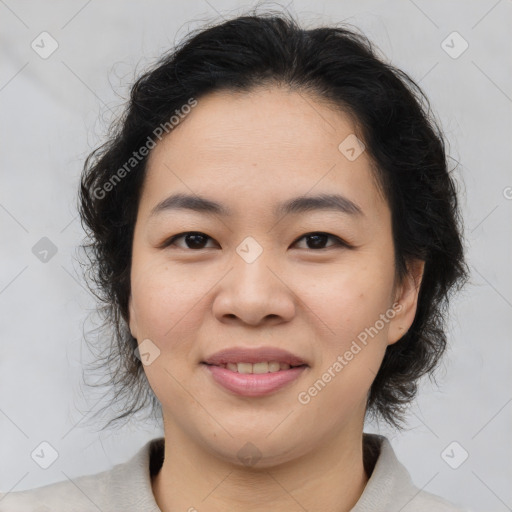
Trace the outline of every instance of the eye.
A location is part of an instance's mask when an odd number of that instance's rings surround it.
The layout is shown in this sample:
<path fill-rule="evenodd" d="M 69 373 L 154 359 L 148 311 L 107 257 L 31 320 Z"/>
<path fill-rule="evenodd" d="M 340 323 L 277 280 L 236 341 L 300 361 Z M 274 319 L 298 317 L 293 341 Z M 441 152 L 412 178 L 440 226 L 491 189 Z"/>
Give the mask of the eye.
<path fill-rule="evenodd" d="M 297 239 L 295 243 L 303 239 L 308 240 L 307 244 L 313 247 L 306 247 L 306 249 L 311 249 L 316 250 L 327 249 L 334 246 L 343 246 L 348 248 L 351 246 L 337 236 L 322 232 L 311 232 L 313 233 L 308 233 Z M 333 245 L 325 247 L 325 244 L 329 238 L 335 241 Z"/>
<path fill-rule="evenodd" d="M 178 246 L 180 248 L 198 250 L 203 249 L 208 239 L 213 240 L 207 235 L 203 233 L 199 232 L 187 232 L 179 234 L 173 236 L 162 244 L 162 247 L 177 246 L 175 242 L 180 239 L 184 239 L 186 246 Z"/>
<path fill-rule="evenodd" d="M 173 236 L 164 242 L 161 246 L 162 248 L 166 247 L 175 246 L 179 248 L 197 250 L 204 249 L 208 241 L 213 239 L 207 235 L 201 232 L 185 232 Z M 320 250 L 335 246 L 340 246 L 350 248 L 351 246 L 337 236 L 322 232 L 314 232 L 303 235 L 294 242 L 295 245 L 301 240 L 307 240 L 306 244 L 310 246 L 305 249 L 316 250 Z M 183 239 L 185 243 L 185 246 L 180 246 L 175 243 L 178 239 Z M 329 238 L 335 242 L 332 245 L 325 247 L 325 246 Z"/>

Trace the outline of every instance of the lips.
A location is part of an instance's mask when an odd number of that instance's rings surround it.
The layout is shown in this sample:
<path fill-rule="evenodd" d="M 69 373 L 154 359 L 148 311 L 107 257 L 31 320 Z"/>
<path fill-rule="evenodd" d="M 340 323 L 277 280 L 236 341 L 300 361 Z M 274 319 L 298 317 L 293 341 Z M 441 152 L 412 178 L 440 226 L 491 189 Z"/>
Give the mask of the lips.
<path fill-rule="evenodd" d="M 282 349 L 273 347 L 249 348 L 235 347 L 222 350 L 206 358 L 201 365 L 212 379 L 224 389 L 233 394 L 246 397 L 261 397 L 275 393 L 282 389 L 287 387 L 299 378 L 309 366 L 307 362 L 297 355 Z"/>
<path fill-rule="evenodd" d="M 208 365 L 225 367 L 229 364 L 236 364 L 245 363 L 250 364 L 275 362 L 292 367 L 303 366 L 309 366 L 306 361 L 294 354 L 283 349 L 272 347 L 263 347 L 261 348 L 228 348 L 215 353 L 204 360 L 203 363 Z"/>

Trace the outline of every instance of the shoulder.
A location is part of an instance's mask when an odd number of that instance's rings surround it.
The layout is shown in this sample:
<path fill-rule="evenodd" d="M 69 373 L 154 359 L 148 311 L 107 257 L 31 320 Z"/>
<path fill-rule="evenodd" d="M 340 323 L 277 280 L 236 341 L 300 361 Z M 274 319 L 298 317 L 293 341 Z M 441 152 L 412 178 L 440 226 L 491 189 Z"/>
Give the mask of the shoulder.
<path fill-rule="evenodd" d="M 108 510 L 106 500 L 108 496 L 108 491 L 112 479 L 113 469 L 91 475 L 86 475 L 28 490 L 4 493 L 0 493 L 0 512 L 56 512 L 65 510 L 71 512 L 84 512 L 93 509 Z"/>
<path fill-rule="evenodd" d="M 0 492 L 0 512 L 91 512 L 91 510 L 100 510 L 104 512 L 129 512 L 142 510 L 151 511 L 158 511 L 151 487 L 151 465 L 160 464 L 163 450 L 163 438 L 157 438 L 149 441 L 126 462 L 119 464 L 108 470 L 93 474 L 71 478 L 58 482 L 29 490 L 12 492 Z"/>
<path fill-rule="evenodd" d="M 383 436 L 365 433 L 363 439 L 363 446 L 365 457 L 373 469 L 366 486 L 360 498 L 351 512 L 468 512 L 468 510 L 449 502 L 441 497 L 420 489 L 414 485 L 408 472 L 398 459 L 388 439 Z"/>
<path fill-rule="evenodd" d="M 411 501 L 409 506 L 404 507 L 403 512 L 433 512 L 431 511 L 440 512 L 469 512 L 469 509 L 458 506 L 438 496 L 425 491 L 418 491 L 418 492 Z"/>

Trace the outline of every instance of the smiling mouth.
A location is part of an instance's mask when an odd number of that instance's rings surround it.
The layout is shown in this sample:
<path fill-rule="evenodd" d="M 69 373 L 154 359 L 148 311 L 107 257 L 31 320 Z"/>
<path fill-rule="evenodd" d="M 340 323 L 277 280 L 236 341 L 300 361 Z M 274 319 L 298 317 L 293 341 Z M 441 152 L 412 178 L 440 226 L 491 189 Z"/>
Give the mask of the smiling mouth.
<path fill-rule="evenodd" d="M 286 362 L 270 361 L 260 361 L 255 363 L 245 363 L 247 362 L 235 363 L 231 362 L 225 363 L 219 362 L 215 364 L 203 362 L 201 366 L 206 369 L 211 378 L 225 390 L 235 395 L 246 397 L 262 397 L 273 394 L 287 387 L 297 380 L 310 366 L 306 364 L 298 364 L 294 366 Z"/>
<path fill-rule="evenodd" d="M 245 362 L 235 363 L 215 364 L 202 363 L 208 366 L 214 366 L 242 374 L 256 374 L 277 373 L 275 372 L 290 370 L 291 368 L 306 367 L 306 364 L 296 365 L 289 365 L 291 364 L 275 361 L 270 361 L 266 362 L 250 363 Z"/>

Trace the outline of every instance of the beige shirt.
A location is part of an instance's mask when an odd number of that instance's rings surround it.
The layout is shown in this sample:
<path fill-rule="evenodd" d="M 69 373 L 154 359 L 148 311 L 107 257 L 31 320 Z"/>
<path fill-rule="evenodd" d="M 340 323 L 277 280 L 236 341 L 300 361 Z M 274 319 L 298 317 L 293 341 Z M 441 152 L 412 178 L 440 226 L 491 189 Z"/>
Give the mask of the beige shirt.
<path fill-rule="evenodd" d="M 25 491 L 0 493 L 0 512 L 161 512 L 157 505 L 152 491 L 151 476 L 158 472 L 163 462 L 164 452 L 164 438 L 160 437 L 149 441 L 131 458 L 126 462 L 115 465 L 112 469 L 91 475 L 87 475 Z M 352 508 L 352 512 L 467 512 L 464 508 L 458 507 L 437 496 L 421 490 L 414 486 L 406 469 L 398 460 L 389 441 L 385 437 L 374 434 L 364 434 L 364 444 L 365 468 L 371 472 L 371 476 L 357 504 Z M 205 506 L 198 503 L 197 510 L 205 510 Z M 192 502 L 190 510 L 195 510 Z"/>

